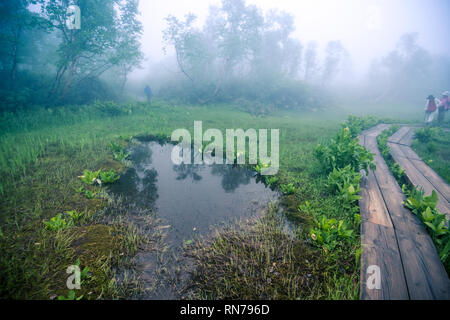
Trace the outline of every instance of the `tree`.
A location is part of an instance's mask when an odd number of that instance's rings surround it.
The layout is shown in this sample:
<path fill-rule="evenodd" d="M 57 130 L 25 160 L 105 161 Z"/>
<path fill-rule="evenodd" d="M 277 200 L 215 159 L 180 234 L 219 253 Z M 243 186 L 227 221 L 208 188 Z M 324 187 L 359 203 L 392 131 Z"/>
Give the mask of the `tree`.
<path fill-rule="evenodd" d="M 331 82 L 339 73 L 344 63 L 346 58 L 348 57 L 348 53 L 342 45 L 340 41 L 330 41 L 327 45 L 325 51 L 325 55 L 326 53 L 325 59 L 322 77 L 323 83 L 327 84 Z"/>
<path fill-rule="evenodd" d="M 317 45 L 317 43 L 315 42 L 309 42 L 307 45 L 304 58 L 304 78 L 305 82 L 311 82 L 316 75 L 318 71 Z"/>
<path fill-rule="evenodd" d="M 211 7 L 209 15 L 203 28 L 194 27 L 196 17 L 190 13 L 182 20 L 170 15 L 166 19 L 168 26 L 163 33 L 165 44 L 174 48 L 176 60 L 181 73 L 188 79 L 199 102 L 205 102 L 215 98 L 225 85 L 234 86 L 245 79 L 249 82 L 256 82 L 261 89 L 261 84 L 274 84 L 275 80 L 285 77 L 295 78 L 298 74 L 298 70 L 301 62 L 301 54 L 302 48 L 300 42 L 290 37 L 295 28 L 293 16 L 283 12 L 271 11 L 265 16 L 255 5 L 247 5 L 244 0 L 223 0 L 220 7 Z"/>
<path fill-rule="evenodd" d="M 16 0 L 14 1 L 0 1 L 0 66 L 1 70 L 8 72 L 9 76 L 10 88 L 14 87 L 16 81 L 18 66 L 32 50 L 30 48 L 35 44 L 36 40 L 30 37 L 25 37 L 30 30 L 40 27 L 44 30 L 46 25 L 39 16 L 29 11 L 28 6 L 36 1 L 29 0 Z"/>
<path fill-rule="evenodd" d="M 138 39 L 142 32 L 142 27 L 136 19 L 138 2 L 134 0 L 40 0 L 41 7 L 43 16 L 51 23 L 53 28 L 59 31 L 61 42 L 58 49 L 59 59 L 57 63 L 57 72 L 49 95 L 58 95 L 63 98 L 74 83 L 88 78 L 97 77 L 113 67 L 122 67 L 125 75 L 129 72 L 131 66 L 138 63 L 142 59 Z M 82 24 L 81 29 L 71 29 L 66 24 L 68 17 L 67 9 L 71 5 L 77 5 L 81 10 L 81 18 Z"/>

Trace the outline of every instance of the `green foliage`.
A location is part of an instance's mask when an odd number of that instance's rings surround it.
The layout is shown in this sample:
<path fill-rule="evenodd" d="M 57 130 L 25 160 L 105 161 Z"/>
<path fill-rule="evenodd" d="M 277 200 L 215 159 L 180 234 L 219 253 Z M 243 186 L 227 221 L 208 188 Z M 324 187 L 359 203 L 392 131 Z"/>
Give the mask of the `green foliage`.
<path fill-rule="evenodd" d="M 274 176 L 266 176 L 265 179 L 266 184 L 270 186 L 274 186 L 278 183 L 279 179 L 278 177 Z"/>
<path fill-rule="evenodd" d="M 99 175 L 100 177 L 101 182 L 107 184 L 111 184 L 117 181 L 120 177 L 119 175 L 116 175 L 115 171 L 112 169 L 108 171 L 101 171 Z"/>
<path fill-rule="evenodd" d="M 126 154 L 123 150 L 120 150 L 120 152 L 117 152 L 113 153 L 113 159 L 117 161 L 121 161 L 125 160 L 129 157 L 131 153 L 127 152 Z"/>
<path fill-rule="evenodd" d="M 359 172 L 353 171 L 350 165 L 339 169 L 335 169 L 328 175 L 327 186 L 332 192 L 336 192 L 340 193 L 344 190 L 348 189 L 351 186 L 355 186 L 353 187 L 359 186 L 362 176 Z"/>
<path fill-rule="evenodd" d="M 1 174 L 6 196 L 2 198 L 2 218 L 8 217 L 7 223 L 1 225 L 6 241 L 1 240 L 0 282 L 5 284 L 0 290 L 0 297 L 47 299 L 53 292 L 48 290 L 58 279 L 54 272 L 61 262 L 65 266 L 72 263 L 73 257 L 64 257 L 72 251 L 65 243 L 58 243 L 59 252 L 51 245 L 57 233 L 42 231 L 43 224 L 33 224 L 32 215 L 39 219 L 55 216 L 61 208 L 75 208 L 82 210 L 97 201 L 88 201 L 74 192 L 83 183 L 83 189 L 98 190 L 72 177 L 79 175 L 89 163 L 96 170 L 111 159 L 110 141 L 115 141 L 119 135 L 148 136 L 159 132 L 167 137 L 171 130 L 192 125 L 194 120 L 201 118 L 220 129 L 235 127 L 261 127 L 269 122 L 274 126 L 281 129 L 280 142 L 288 152 L 281 152 L 282 162 L 278 183 L 293 183 L 297 187 L 296 196 L 288 197 L 296 214 L 300 203 L 309 203 L 301 214 L 305 220 L 304 231 L 295 241 L 303 249 L 311 250 L 311 256 L 323 259 L 322 250 L 305 244 L 305 237 L 309 238 L 309 223 L 314 215 L 324 213 L 338 220 L 344 219 L 342 211 L 334 195 L 326 196 L 325 188 L 312 153 L 319 140 L 330 137 L 339 127 L 335 116 L 328 113 L 312 117 L 290 113 L 289 117 L 274 114 L 264 119 L 256 118 L 230 107 L 165 105 L 156 101 L 151 109 L 147 110 L 138 103 L 124 105 L 122 109 L 132 108 L 132 114 L 123 113 L 119 116 L 107 116 L 93 105 L 79 106 L 64 106 L 52 109 L 34 109 L 27 113 L 0 115 L 0 126 L 8 133 L 0 142 L 0 154 Z M 336 249 L 332 256 L 327 254 L 327 263 L 307 263 L 307 267 L 318 275 L 308 283 L 318 290 L 299 289 L 294 285 L 286 289 L 293 298 L 306 295 L 313 298 L 330 297 L 333 289 L 346 290 L 357 288 L 359 271 L 355 262 L 355 254 L 360 243 L 355 226 L 353 239 Z M 253 238 L 243 227 L 243 252 L 260 262 L 260 256 L 255 258 L 251 249 L 257 245 L 270 268 L 272 261 L 281 261 L 285 258 L 293 268 L 285 269 L 279 283 L 291 283 L 290 272 L 299 270 L 297 261 L 304 261 L 304 251 L 292 243 L 292 237 L 288 236 L 280 244 L 278 232 L 273 238 Z M 93 286 L 94 296 L 85 294 L 85 298 L 94 298 L 102 293 L 104 288 L 109 288 L 114 271 L 110 271 L 104 280 L 94 277 L 99 283 Z M 348 287 L 332 287 L 344 277 L 355 277 Z M 16 215 L 16 207 L 10 207 L 8 203 L 22 203 L 24 215 Z M 21 202 L 23 196 L 31 187 L 34 191 L 29 195 L 33 201 Z M 60 234 L 72 236 L 79 228 L 72 228 Z M 113 265 L 108 263 L 107 267 L 115 270 L 116 261 L 121 257 L 113 255 Z M 126 295 L 110 295 L 107 289 L 102 297 L 122 298 Z M 248 264 L 248 256 L 237 255 L 243 265 Z M 19 233 L 25 235 L 17 240 L 10 235 Z M 295 252 L 299 257 L 293 258 L 283 253 Z M 249 275 L 255 286 L 261 281 Z M 50 238 L 49 242 L 44 242 L 41 233 Z M 255 298 L 261 297 L 261 291 L 257 288 Z M 222 279 L 214 274 L 217 283 L 223 283 Z M 273 250 L 268 244 L 277 244 L 277 250 Z M 26 250 L 14 250 L 24 245 Z M 299 274 L 299 280 L 304 274 L 303 268 Z M 324 288 L 324 283 L 330 284 L 330 289 Z M 35 246 L 35 242 L 43 243 L 41 247 Z M 225 252 L 225 259 L 229 259 L 229 252 Z M 233 246 L 236 242 L 232 237 L 230 241 Z M 242 282 L 242 277 L 239 273 L 237 279 Z M 352 222 L 345 220 L 348 227 Z M 236 271 L 230 269 L 230 275 Z M 282 228 L 277 222 L 276 226 Z"/>
<path fill-rule="evenodd" d="M 255 167 L 256 172 L 261 175 L 263 169 L 267 169 L 270 168 L 270 164 L 263 164 L 258 161 L 258 163 Z M 235 151 L 235 160 L 237 156 L 236 152 Z"/>
<path fill-rule="evenodd" d="M 84 284 L 86 280 L 90 279 L 92 276 L 92 274 L 90 270 L 86 265 L 81 271 L 80 273 L 80 277 L 81 285 L 83 285 Z M 79 258 L 78 258 L 75 263 L 81 270 L 81 263 Z"/>
<path fill-rule="evenodd" d="M 389 137 L 393 135 L 400 127 L 396 125 L 392 125 L 389 129 L 384 130 L 377 138 L 378 147 L 383 158 L 385 159 L 386 163 L 394 176 L 401 186 L 405 183 L 409 183 L 404 169 L 397 163 L 394 160 L 390 154 L 390 149 L 387 144 Z"/>
<path fill-rule="evenodd" d="M 63 218 L 61 213 L 60 213 L 54 217 L 52 217 L 49 221 L 45 221 L 43 222 L 47 229 L 52 231 L 56 231 L 63 230 L 73 225 L 73 221 L 71 219 L 67 220 Z"/>
<path fill-rule="evenodd" d="M 372 127 L 381 122 L 380 121 L 380 120 L 375 117 L 371 116 L 359 117 L 350 115 L 347 119 L 342 125 L 343 128 L 349 128 L 351 136 L 354 138 L 356 138 L 360 132 L 364 130 Z"/>
<path fill-rule="evenodd" d="M 329 174 L 328 179 L 327 185 L 329 189 L 335 193 L 340 198 L 342 202 L 342 206 L 346 211 L 351 213 L 356 214 L 359 210 L 357 202 L 362 198 L 359 196 L 360 186 L 360 182 L 362 178 L 361 174 L 352 170 L 350 166 L 346 166 L 345 168 L 339 169 L 334 169 L 332 173 Z"/>
<path fill-rule="evenodd" d="M 294 184 L 292 183 L 288 183 L 290 184 L 284 184 L 280 185 L 280 188 L 283 194 L 288 195 L 293 194 L 295 191 L 296 190 Z"/>
<path fill-rule="evenodd" d="M 423 160 L 445 180 L 450 184 L 450 167 L 448 164 L 448 159 L 450 159 L 450 132 L 445 131 L 440 128 L 429 128 L 419 129 L 415 131 L 416 135 L 412 147 L 420 157 Z"/>
<path fill-rule="evenodd" d="M 121 177 L 118 175 L 116 175 L 115 171 L 112 169 L 108 171 L 97 170 L 99 171 L 94 171 L 84 170 L 84 174 L 83 175 L 79 177 L 83 182 L 89 185 L 96 184 L 97 184 L 101 185 L 102 183 L 106 184 L 110 184 L 115 182 Z"/>
<path fill-rule="evenodd" d="M 79 177 L 84 183 L 89 185 L 96 184 L 101 184 L 101 180 L 99 178 L 101 170 L 95 171 L 84 170 L 83 175 Z"/>
<path fill-rule="evenodd" d="M 117 144 L 112 141 L 110 143 L 110 147 L 113 153 L 118 153 L 122 151 L 123 151 L 123 147 L 121 145 Z"/>
<path fill-rule="evenodd" d="M 76 294 L 74 290 L 70 290 L 68 293 L 67 297 L 63 296 L 58 296 L 58 300 L 81 300 L 83 297 L 83 295 L 82 295 L 78 297 L 76 297 Z"/>
<path fill-rule="evenodd" d="M 420 189 L 414 188 L 408 191 L 404 186 L 403 189 L 408 196 L 404 204 L 408 208 L 423 222 L 431 236 L 438 250 L 441 260 L 448 269 L 450 261 L 450 233 L 448 228 L 449 222 L 445 214 L 440 213 L 436 207 L 438 202 L 438 194 L 433 190 L 432 194 L 425 197 L 423 188 Z"/>
<path fill-rule="evenodd" d="M 406 179 L 406 176 L 405 171 L 398 163 L 394 163 L 390 169 L 396 179 L 399 180 Z"/>
<path fill-rule="evenodd" d="M 434 190 L 430 196 L 425 196 L 423 188 L 420 189 L 414 188 L 407 192 L 404 186 L 403 190 L 407 195 L 408 197 L 405 202 L 405 206 L 411 210 L 415 214 L 418 216 L 428 208 L 435 209 L 438 202 L 438 198 L 437 194 Z"/>
<path fill-rule="evenodd" d="M 435 138 L 441 133 L 442 129 L 438 128 L 428 127 L 424 127 L 426 128 L 417 129 L 415 132 L 415 137 L 418 141 L 422 143 L 426 143 L 430 142 Z"/>
<path fill-rule="evenodd" d="M 64 213 L 65 214 L 60 213 L 53 217 L 48 221 L 43 222 L 47 230 L 55 231 L 62 230 L 66 229 L 72 226 L 77 222 L 81 220 L 84 216 L 84 214 L 75 210 L 71 210 L 73 211 L 68 211 Z"/>
<path fill-rule="evenodd" d="M 369 168 L 374 170 L 375 166 L 373 162 L 373 154 L 369 152 L 366 148 L 360 145 L 358 140 L 352 137 L 349 128 L 344 128 L 327 144 L 322 144 L 318 145 L 315 151 L 316 155 L 326 172 L 331 172 L 335 169 L 350 166 L 352 170 L 359 172 L 364 169 L 368 175 Z"/>
<path fill-rule="evenodd" d="M 92 199 L 96 197 L 97 195 L 97 193 L 93 191 L 89 190 L 85 190 L 84 192 L 84 196 L 85 195 L 87 199 Z"/>
<path fill-rule="evenodd" d="M 122 67 L 123 72 L 127 74 L 133 66 L 138 65 L 142 58 L 139 42 L 139 37 L 142 33 L 142 26 L 137 17 L 138 13 L 137 2 L 132 0 L 120 1 L 109 0 L 89 1 L 83 1 L 79 3 L 83 19 L 82 28 L 76 31 L 76 36 L 66 36 L 73 33 L 73 30 L 69 30 L 66 24 L 60 22 L 68 20 L 67 10 L 70 3 L 65 1 L 51 0 L 39 0 L 42 13 L 48 21 L 49 29 L 60 35 L 61 41 L 58 48 L 57 73 L 59 81 L 55 81 L 50 93 L 54 96 L 64 98 L 72 84 L 74 77 L 84 79 L 94 78 L 114 67 Z M 98 68 L 99 63 L 103 66 Z"/>
<path fill-rule="evenodd" d="M 289 14 L 274 11 L 267 16 L 243 0 L 223 0 L 220 5 L 211 9 L 203 29 L 196 26 L 196 16 L 188 13 L 183 20 L 171 15 L 166 18 L 167 28 L 162 32 L 165 45 L 174 48 L 179 69 L 187 81 L 174 83 L 173 79 L 162 87 L 162 94 L 166 97 L 177 97 L 189 102 L 202 103 L 213 101 L 230 102 L 238 101 L 239 107 L 252 114 L 259 115 L 266 114 L 269 108 L 310 108 L 315 106 L 322 95 L 312 93 L 311 87 L 296 79 L 294 75 L 298 74 L 301 57 L 301 43 L 290 36 L 295 29 L 293 17 Z M 252 67 L 237 74 L 232 71 L 240 65 L 247 65 Z M 308 62 L 309 76 L 316 69 L 313 62 Z M 340 63 L 340 57 L 334 57 L 333 61 Z M 255 102 L 262 105 L 255 108 Z M 276 61 L 276 63 L 265 63 L 268 61 Z M 249 104 L 242 101 L 249 100 Z"/>
<path fill-rule="evenodd" d="M 73 211 L 68 211 L 64 213 L 74 222 L 75 222 L 79 221 L 83 216 L 83 213 L 79 212 L 76 210 L 71 210 Z"/>
<path fill-rule="evenodd" d="M 324 248 L 325 252 L 332 251 L 338 245 L 340 240 L 346 240 L 350 239 L 353 235 L 353 230 L 347 227 L 343 220 L 329 219 L 322 215 L 316 222 L 316 227 L 311 229 L 310 235 L 314 242 L 318 244 Z"/>

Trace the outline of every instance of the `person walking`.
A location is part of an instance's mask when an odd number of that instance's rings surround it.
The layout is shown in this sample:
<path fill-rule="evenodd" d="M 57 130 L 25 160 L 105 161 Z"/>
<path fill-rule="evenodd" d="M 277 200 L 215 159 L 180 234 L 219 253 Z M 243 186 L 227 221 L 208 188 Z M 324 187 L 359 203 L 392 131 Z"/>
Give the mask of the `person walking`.
<path fill-rule="evenodd" d="M 446 113 L 450 108 L 449 91 L 446 91 L 442 93 L 442 99 L 441 99 L 439 104 L 438 105 L 438 124 L 440 125 L 444 122 Z"/>
<path fill-rule="evenodd" d="M 427 98 L 425 108 L 425 122 L 427 125 L 432 123 L 432 122 L 434 119 L 436 113 L 437 107 L 440 103 L 439 99 L 435 98 L 433 95 L 429 95 Z"/>
<path fill-rule="evenodd" d="M 147 98 L 147 102 L 151 104 L 151 101 L 152 91 L 149 85 L 146 85 L 145 89 L 144 90 L 145 93 Z"/>

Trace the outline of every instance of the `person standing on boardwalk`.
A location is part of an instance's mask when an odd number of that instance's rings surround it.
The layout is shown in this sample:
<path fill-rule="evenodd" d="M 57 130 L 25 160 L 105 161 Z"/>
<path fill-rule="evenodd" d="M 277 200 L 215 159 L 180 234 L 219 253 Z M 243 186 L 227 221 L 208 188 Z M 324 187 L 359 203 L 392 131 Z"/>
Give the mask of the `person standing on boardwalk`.
<path fill-rule="evenodd" d="M 146 85 L 146 86 L 144 90 L 145 93 L 147 98 L 147 102 L 150 103 L 151 103 L 152 90 L 151 89 L 149 85 Z"/>
<path fill-rule="evenodd" d="M 438 106 L 438 123 L 441 124 L 442 124 L 445 118 L 445 115 L 446 113 L 450 108 L 449 91 L 446 91 L 442 93 L 442 100 L 441 98 L 440 103 Z"/>
<path fill-rule="evenodd" d="M 429 95 L 427 98 L 426 102 L 425 115 L 425 120 L 426 124 L 431 124 L 434 118 L 436 113 L 437 107 L 440 103 L 439 99 L 435 98 L 433 95 Z"/>

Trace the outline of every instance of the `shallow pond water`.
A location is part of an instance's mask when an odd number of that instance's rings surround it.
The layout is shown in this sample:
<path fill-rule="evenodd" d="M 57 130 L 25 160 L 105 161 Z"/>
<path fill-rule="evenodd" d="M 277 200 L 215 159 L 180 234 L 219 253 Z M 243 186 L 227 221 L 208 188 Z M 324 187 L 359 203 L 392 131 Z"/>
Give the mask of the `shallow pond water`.
<path fill-rule="evenodd" d="M 237 218 L 243 218 L 258 214 L 267 207 L 268 203 L 277 199 L 277 193 L 256 180 L 255 173 L 245 168 L 228 165 L 174 165 L 171 160 L 172 144 L 161 144 L 153 142 L 143 142 L 131 150 L 131 159 L 133 167 L 121 175 L 119 182 L 110 188 L 113 193 L 124 197 L 125 201 L 130 202 L 139 207 L 154 209 L 164 228 L 167 233 L 167 240 L 170 246 L 176 248 L 181 248 L 184 243 L 189 243 L 199 235 L 207 236 L 212 227 L 231 222 Z M 170 293 L 164 290 L 155 297 L 160 298 L 176 298 Z M 140 259 L 143 264 L 151 265 L 149 256 L 141 255 Z"/>

